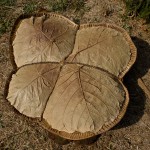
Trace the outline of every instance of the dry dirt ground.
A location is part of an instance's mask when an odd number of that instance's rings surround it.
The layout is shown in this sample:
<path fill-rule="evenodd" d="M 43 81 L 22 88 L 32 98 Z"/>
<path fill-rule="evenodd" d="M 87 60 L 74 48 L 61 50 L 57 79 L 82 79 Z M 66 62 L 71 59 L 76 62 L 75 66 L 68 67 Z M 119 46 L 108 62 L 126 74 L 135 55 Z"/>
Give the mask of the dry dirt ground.
<path fill-rule="evenodd" d="M 61 10 L 61 6 L 54 9 L 53 5 L 53 1 L 41 0 L 34 1 L 20 0 L 0 0 L 0 10 L 0 150 L 146 150 L 150 149 L 150 24 L 145 24 L 144 20 L 125 15 L 125 6 L 121 0 L 87 0 L 84 6 L 73 6 L 77 8 L 70 8 Z M 33 120 L 21 115 L 3 98 L 5 85 L 7 79 L 12 69 L 9 56 L 9 37 L 10 31 L 15 20 L 21 13 L 30 13 L 40 9 L 43 8 L 50 10 L 57 11 L 65 16 L 78 23 L 103 22 L 114 23 L 126 29 L 131 36 L 137 48 L 138 55 L 136 63 L 125 77 L 124 82 L 128 89 L 130 94 L 130 101 L 129 106 L 125 115 L 121 122 L 111 130 L 97 137 L 94 143 L 90 144 L 91 140 L 87 140 L 82 142 L 65 141 L 49 134 L 46 130 L 39 126 L 37 122 Z"/>

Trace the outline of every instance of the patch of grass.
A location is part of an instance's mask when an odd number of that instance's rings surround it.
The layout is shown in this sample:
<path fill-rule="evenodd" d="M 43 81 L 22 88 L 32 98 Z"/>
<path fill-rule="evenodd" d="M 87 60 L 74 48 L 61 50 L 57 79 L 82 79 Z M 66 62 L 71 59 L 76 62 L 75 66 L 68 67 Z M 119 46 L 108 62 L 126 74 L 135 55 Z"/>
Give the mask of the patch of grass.
<path fill-rule="evenodd" d="M 5 33 L 10 30 L 11 25 L 11 21 L 10 17 L 8 17 L 6 13 L 3 13 L 3 11 L 0 11 L 0 36 L 4 34 Z"/>
<path fill-rule="evenodd" d="M 0 0 L 0 5 L 10 6 L 14 6 L 16 4 L 16 0 Z"/>
<path fill-rule="evenodd" d="M 129 34 L 133 33 L 132 32 L 132 28 L 129 24 L 125 22 L 123 26 L 123 28 L 127 31 L 128 31 Z"/>
<path fill-rule="evenodd" d="M 9 13 L 5 13 L 8 12 L 15 7 L 16 3 L 16 0 L 0 0 L 0 7 L 1 5 L 0 14 L 0 36 L 4 34 L 5 32 L 9 31 L 11 24 L 11 15 L 10 17 Z"/>
<path fill-rule="evenodd" d="M 132 16 L 132 15 L 134 16 L 138 16 L 145 19 L 150 21 L 150 0 L 125 0 L 125 2 L 127 9 L 128 14 Z"/>
<path fill-rule="evenodd" d="M 58 12 L 62 13 L 66 12 L 73 13 L 74 15 L 73 21 L 78 24 L 79 24 L 81 19 L 85 12 L 89 11 L 90 9 L 91 8 L 86 6 L 86 1 L 88 0 L 58 0 L 52 1 L 54 0 L 49 0 L 49 3 L 50 11 L 54 12 Z"/>
<path fill-rule="evenodd" d="M 4 126 L 2 120 L 1 121 L 2 115 L 0 111 L 0 128 L 4 128 Z"/>
<path fill-rule="evenodd" d="M 24 13 L 29 14 L 34 12 L 35 10 L 36 12 L 37 7 L 37 3 L 35 1 L 31 1 L 31 2 L 26 3 L 23 9 Z"/>
<path fill-rule="evenodd" d="M 49 0 L 49 4 L 51 8 L 52 11 L 65 12 L 63 11 L 71 10 L 78 11 L 85 10 L 86 8 L 85 6 L 86 0 L 60 0 L 52 1 L 54 0 Z"/>
<path fill-rule="evenodd" d="M 9 29 L 11 24 L 10 21 L 11 20 L 5 20 L 1 22 L 0 25 L 0 35 L 4 34 L 7 30 L 8 32 L 8 28 Z"/>

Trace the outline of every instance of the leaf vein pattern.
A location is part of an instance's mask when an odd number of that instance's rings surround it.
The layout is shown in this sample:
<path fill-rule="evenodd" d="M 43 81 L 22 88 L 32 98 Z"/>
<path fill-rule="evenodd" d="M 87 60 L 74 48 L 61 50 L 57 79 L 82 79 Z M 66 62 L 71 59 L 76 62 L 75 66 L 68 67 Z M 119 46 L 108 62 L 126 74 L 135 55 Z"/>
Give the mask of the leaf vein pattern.
<path fill-rule="evenodd" d="M 78 75 L 78 80 L 79 84 L 83 97 L 84 101 L 86 105 L 86 107 L 91 118 L 94 125 L 94 122 L 89 110 L 89 109 L 87 105 L 86 100 L 83 89 L 81 81 L 81 75 L 80 74 L 81 68 L 79 68 Z"/>
<path fill-rule="evenodd" d="M 92 93 L 88 91 L 83 91 L 86 92 L 92 95 L 99 100 L 103 102 L 103 103 L 106 107 L 108 111 L 107 112 L 111 115 L 113 116 L 114 115 L 110 113 L 109 110 L 109 109 L 105 102 L 97 97 L 97 96 Z"/>
<path fill-rule="evenodd" d="M 104 31 L 106 29 L 103 29 L 99 36 L 97 40 L 97 43 L 93 43 L 95 44 L 89 46 L 91 38 L 91 35 L 89 38 L 88 42 L 87 47 L 80 50 L 79 49 L 80 49 L 79 46 L 79 40 L 78 42 L 78 51 L 77 52 L 73 57 L 72 62 L 78 54 L 84 51 L 89 49 L 90 48 L 94 47 L 95 45 L 99 44 L 104 41 L 105 41 L 105 39 L 98 42 L 98 40 Z M 92 33 L 92 32 L 91 31 L 91 33 Z"/>
<path fill-rule="evenodd" d="M 69 104 L 71 100 L 76 94 L 79 89 L 79 87 L 72 95 L 69 99 L 66 105 L 62 116 L 63 116 L 63 125 L 64 123 L 64 117 L 66 110 L 66 109 Z"/>
<path fill-rule="evenodd" d="M 87 83 L 95 87 L 101 92 L 100 90 L 96 85 L 92 84 L 89 82 L 82 80 L 82 81 Z M 113 108 L 114 108 L 114 107 L 106 103 L 105 105 L 107 105 Z"/>
<path fill-rule="evenodd" d="M 80 116 L 77 122 L 77 128 L 78 130 L 79 122 L 82 116 L 86 109 L 86 105 Z M 84 98 L 80 101 L 82 102 Z"/>
<path fill-rule="evenodd" d="M 73 125 L 73 121 L 74 113 L 76 109 L 78 106 L 82 101 L 79 100 L 79 101 L 75 107 L 72 114 L 71 121 L 71 128 Z"/>
<path fill-rule="evenodd" d="M 52 70 L 56 69 L 57 67 L 51 69 L 50 70 L 45 72 L 41 74 L 41 76 L 39 76 L 32 80 L 29 84 L 24 87 L 19 91 L 17 92 L 23 92 L 21 91 L 25 89 L 29 86 L 32 85 L 33 82 L 37 80 L 37 79 L 46 73 L 50 72 Z"/>
<path fill-rule="evenodd" d="M 65 83 L 66 81 L 67 83 L 67 79 L 68 80 L 78 71 L 74 72 L 64 81 L 59 85 L 56 87 L 58 87 Z M 71 72 L 72 72 L 72 71 L 71 70 Z"/>
<path fill-rule="evenodd" d="M 114 98 L 117 99 L 116 97 L 111 90 L 112 89 L 110 89 L 103 84 L 101 83 L 107 90 L 109 90 Z M 90 75 L 83 71 L 80 71 L 90 77 L 92 79 L 96 81 L 97 82 L 101 82 L 99 81 L 98 81 L 94 78 L 90 76 Z"/>
<path fill-rule="evenodd" d="M 65 90 L 60 94 L 63 95 L 67 89 L 77 78 L 74 79 L 69 83 L 65 89 Z M 54 110 L 54 108 L 55 108 L 57 104 L 61 99 L 57 100 L 57 101 L 54 107 L 52 108 L 51 113 L 52 114 Z"/>

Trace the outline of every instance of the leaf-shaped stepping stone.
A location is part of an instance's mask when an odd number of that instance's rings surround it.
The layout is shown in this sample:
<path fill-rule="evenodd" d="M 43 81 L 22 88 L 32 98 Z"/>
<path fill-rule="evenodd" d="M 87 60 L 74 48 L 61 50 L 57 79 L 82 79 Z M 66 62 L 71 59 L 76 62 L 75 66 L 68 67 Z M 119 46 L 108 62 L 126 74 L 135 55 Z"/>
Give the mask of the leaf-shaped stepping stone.
<path fill-rule="evenodd" d="M 20 22 L 16 30 L 16 32 L 14 36 L 14 40 L 12 41 L 13 49 L 14 56 L 16 64 L 19 67 L 23 65 L 28 64 L 40 62 L 59 62 L 63 60 L 64 58 L 70 54 L 73 48 L 74 44 L 75 35 L 77 30 L 77 25 L 73 23 L 66 18 L 58 15 L 50 14 L 46 14 L 48 15 L 43 15 L 39 17 L 33 17 L 27 18 L 21 21 Z"/>
<path fill-rule="evenodd" d="M 72 62 L 85 64 L 102 68 L 115 75 L 118 76 L 122 77 L 127 71 L 131 65 L 132 64 L 134 63 L 135 59 L 136 52 L 135 49 L 136 49 L 130 38 L 126 32 L 126 31 L 121 28 L 111 25 L 104 24 L 97 25 L 99 24 L 95 25 L 90 24 L 92 25 L 81 25 L 80 28 L 77 33 L 75 44 L 74 48 L 72 53 L 67 60 L 67 61 Z"/>
<path fill-rule="evenodd" d="M 48 101 L 46 108 L 44 112 L 43 117 L 46 121 L 53 129 L 57 129 L 59 131 L 64 131 L 68 133 L 81 132 L 79 133 L 91 132 L 96 134 L 98 132 L 105 126 L 111 124 L 117 117 L 121 111 L 124 103 L 127 99 L 125 90 L 122 84 L 113 76 L 101 70 L 85 66 L 73 64 L 64 65 L 52 94 L 51 95 Z"/>
<path fill-rule="evenodd" d="M 16 63 L 18 70 L 12 77 L 9 87 L 7 98 L 16 109 L 21 113 L 33 118 L 40 117 L 42 118 L 41 124 L 49 131 L 62 137 L 73 140 L 85 139 L 107 131 L 119 122 L 125 113 L 129 100 L 128 92 L 122 82 L 123 77 L 133 64 L 136 58 L 136 49 L 131 39 L 125 30 L 114 25 L 106 24 L 96 24 L 80 25 L 78 30 L 78 26 L 62 16 L 48 13 L 38 14 L 35 16 L 26 17 L 17 23 L 17 27 L 11 39 L 11 48 L 13 48 L 13 60 Z"/>
<path fill-rule="evenodd" d="M 25 116 L 34 117 L 41 117 L 42 114 L 45 108 L 46 103 L 52 91 L 58 76 L 60 68 L 58 64 L 55 64 L 47 63 L 45 64 L 35 64 L 27 66 L 25 66 L 19 69 L 16 74 L 13 75 L 11 81 L 10 80 L 9 90 L 7 98 L 14 107 L 21 113 L 27 115 Z"/>

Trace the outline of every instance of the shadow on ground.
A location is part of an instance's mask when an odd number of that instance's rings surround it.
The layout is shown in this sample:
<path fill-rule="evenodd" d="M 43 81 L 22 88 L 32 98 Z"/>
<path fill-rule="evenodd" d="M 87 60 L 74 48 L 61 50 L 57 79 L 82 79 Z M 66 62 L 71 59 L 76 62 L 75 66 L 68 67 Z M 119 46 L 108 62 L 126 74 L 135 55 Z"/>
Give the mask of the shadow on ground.
<path fill-rule="evenodd" d="M 149 68 L 150 70 L 150 45 L 145 41 L 136 37 L 132 37 L 132 39 L 137 49 L 137 58 L 135 63 L 131 69 L 126 75 L 124 79 L 124 83 L 127 88 L 129 92 L 130 101 L 128 106 L 127 111 L 124 117 L 120 123 L 116 126 L 113 128 L 116 129 L 129 126 L 139 121 L 142 116 L 143 116 L 145 108 L 146 98 L 144 91 L 139 87 L 138 82 L 138 78 L 140 78 L 144 76 L 148 71 Z"/>
<path fill-rule="evenodd" d="M 75 142 L 76 145 L 89 145 L 93 144 L 97 141 L 100 136 L 101 135 L 97 135 L 97 136 L 90 138 L 82 140 L 76 141 Z M 49 137 L 56 142 L 61 145 L 64 145 L 69 143 L 73 141 L 71 140 L 65 139 L 51 133 L 49 133 Z"/>

